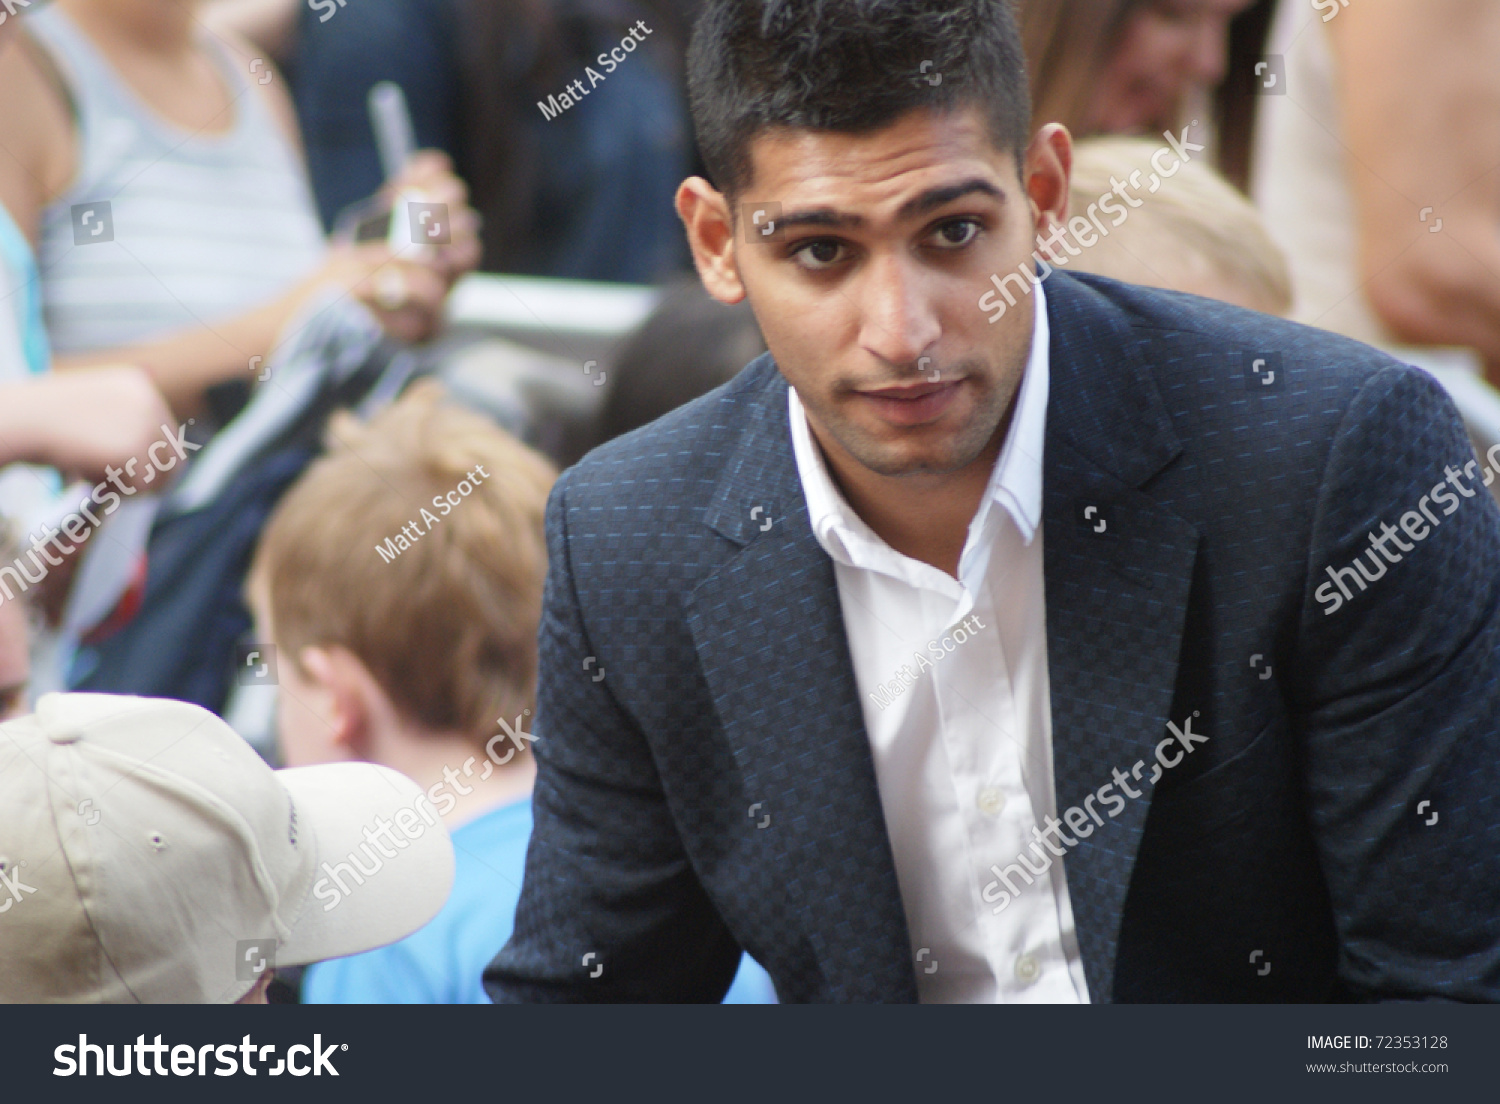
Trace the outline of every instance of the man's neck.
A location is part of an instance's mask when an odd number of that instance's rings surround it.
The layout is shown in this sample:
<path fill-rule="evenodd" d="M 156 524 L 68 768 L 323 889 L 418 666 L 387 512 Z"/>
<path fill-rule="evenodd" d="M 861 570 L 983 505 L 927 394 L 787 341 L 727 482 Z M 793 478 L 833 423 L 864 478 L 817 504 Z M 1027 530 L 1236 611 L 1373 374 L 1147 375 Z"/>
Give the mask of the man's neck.
<path fill-rule="evenodd" d="M 1014 413 L 1015 400 L 990 441 L 976 459 L 959 471 L 938 475 L 885 476 L 871 471 L 835 446 L 830 447 L 811 417 L 807 421 L 813 438 L 823 456 L 830 475 L 855 513 L 895 551 L 935 567 L 956 579 L 969 525 L 981 504 Z"/>

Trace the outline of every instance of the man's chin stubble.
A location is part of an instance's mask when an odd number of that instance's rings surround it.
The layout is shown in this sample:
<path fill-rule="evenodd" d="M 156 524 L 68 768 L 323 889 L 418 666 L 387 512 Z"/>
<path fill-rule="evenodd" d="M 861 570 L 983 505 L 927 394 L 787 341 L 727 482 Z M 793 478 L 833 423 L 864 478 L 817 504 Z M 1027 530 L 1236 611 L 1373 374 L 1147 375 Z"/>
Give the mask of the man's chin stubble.
<path fill-rule="evenodd" d="M 948 455 L 905 457 L 896 455 L 865 437 L 852 442 L 846 439 L 840 441 L 844 450 L 866 469 L 880 476 L 890 478 L 951 475 L 966 469 L 980 458 L 993 434 L 993 428 L 976 442 L 966 442 L 956 446 Z"/>

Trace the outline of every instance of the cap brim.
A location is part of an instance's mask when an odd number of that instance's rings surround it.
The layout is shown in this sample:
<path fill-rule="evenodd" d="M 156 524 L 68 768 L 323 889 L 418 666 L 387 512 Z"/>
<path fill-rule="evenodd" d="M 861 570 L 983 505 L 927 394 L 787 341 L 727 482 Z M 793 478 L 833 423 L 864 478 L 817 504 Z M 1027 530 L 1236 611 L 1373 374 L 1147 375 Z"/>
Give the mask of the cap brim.
<path fill-rule="evenodd" d="M 370 950 L 404 938 L 430 921 L 446 903 L 454 878 L 454 855 L 450 838 L 433 806 L 415 782 L 396 771 L 372 763 L 351 762 L 281 770 L 275 773 L 295 801 L 299 829 L 314 839 L 318 861 L 310 895 L 289 937 L 276 951 L 278 965 L 302 965 Z"/>

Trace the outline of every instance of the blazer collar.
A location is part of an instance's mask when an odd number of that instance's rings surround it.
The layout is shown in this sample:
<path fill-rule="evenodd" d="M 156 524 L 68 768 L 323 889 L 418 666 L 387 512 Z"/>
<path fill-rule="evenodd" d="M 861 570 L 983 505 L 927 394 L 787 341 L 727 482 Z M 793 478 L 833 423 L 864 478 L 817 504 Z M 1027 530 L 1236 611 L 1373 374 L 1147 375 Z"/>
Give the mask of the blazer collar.
<path fill-rule="evenodd" d="M 705 524 L 738 545 L 746 545 L 760 532 L 768 532 L 767 520 L 774 524 L 799 506 L 805 519 L 806 512 L 790 439 L 787 397 L 788 386 L 769 352 L 752 361 L 744 370 L 748 385 L 740 392 L 735 404 L 742 405 L 746 426 L 728 460 L 704 516 Z"/>
<path fill-rule="evenodd" d="M 1131 331 L 1129 315 L 1091 284 L 1056 271 L 1047 281 L 1052 346 L 1048 446 L 1054 438 L 1064 440 L 1101 470 L 1132 487 L 1141 486 L 1180 454 L 1182 447 L 1143 352 L 1142 341 Z"/>

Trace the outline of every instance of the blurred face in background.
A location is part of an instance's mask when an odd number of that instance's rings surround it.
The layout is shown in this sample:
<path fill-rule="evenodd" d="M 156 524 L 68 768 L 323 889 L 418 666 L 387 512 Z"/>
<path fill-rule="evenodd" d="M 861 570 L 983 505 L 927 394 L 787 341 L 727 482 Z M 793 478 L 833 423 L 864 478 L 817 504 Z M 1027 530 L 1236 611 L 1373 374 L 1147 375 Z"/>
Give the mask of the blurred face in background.
<path fill-rule="evenodd" d="M 1250 6 L 1253 0 L 1152 0 L 1134 5 L 1125 16 L 1117 44 L 1096 79 L 1089 103 L 1087 132 L 1120 133 L 1154 131 L 1173 125 L 1185 100 L 1194 93 L 1207 93 L 1222 83 L 1227 71 L 1229 24 L 1234 17 Z"/>

